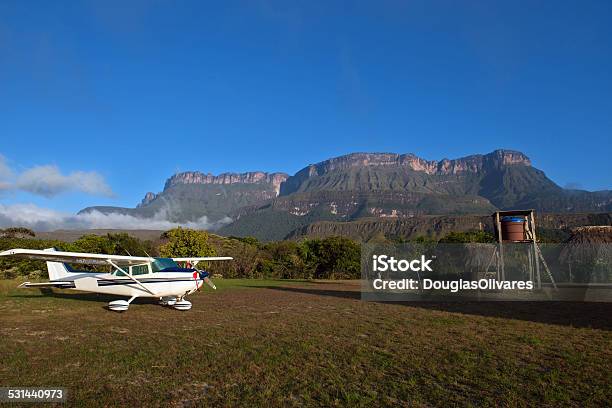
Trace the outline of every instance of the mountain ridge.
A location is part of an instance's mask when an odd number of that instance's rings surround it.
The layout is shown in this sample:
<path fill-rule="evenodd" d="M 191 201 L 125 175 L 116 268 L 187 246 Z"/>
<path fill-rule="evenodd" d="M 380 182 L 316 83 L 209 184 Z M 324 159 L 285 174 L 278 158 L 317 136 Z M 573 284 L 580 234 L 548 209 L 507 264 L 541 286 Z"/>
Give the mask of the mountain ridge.
<path fill-rule="evenodd" d="M 136 208 L 108 207 L 88 207 L 80 212 L 97 211 L 104 213 L 118 212 L 145 218 L 161 213 L 174 222 L 193 221 L 205 216 L 213 222 L 231 217 L 232 223 L 220 229 L 229 233 L 247 234 L 271 228 L 272 223 L 286 222 L 286 228 L 274 227 L 278 234 L 286 234 L 290 228 L 298 229 L 319 221 L 346 222 L 368 217 L 399 218 L 435 215 L 488 214 L 496 209 L 533 208 L 540 212 L 601 212 L 612 211 L 612 192 L 608 190 L 593 192 L 581 190 L 565 190 L 549 179 L 543 171 L 533 167 L 530 159 L 522 151 L 499 149 L 486 154 L 476 154 L 455 159 L 425 160 L 411 153 L 353 153 L 332 158 L 306 166 L 291 176 L 282 172 L 268 172 L 223 173 L 215 175 L 198 171 L 189 171 L 175 174 L 166 180 L 163 191 L 156 193 L 148 192 Z"/>
<path fill-rule="evenodd" d="M 300 183 L 307 179 L 340 170 L 347 170 L 353 168 L 375 167 L 402 168 L 431 175 L 446 175 L 467 172 L 477 173 L 485 166 L 492 166 L 496 168 L 506 165 L 519 165 L 531 166 L 531 162 L 527 156 L 519 151 L 499 149 L 488 154 L 482 155 L 471 155 L 455 159 L 427 160 L 421 158 L 412 153 L 403 154 L 391 153 L 352 153 L 325 160 L 316 164 L 312 164 L 298 171 L 295 175 L 288 178 L 281 186 L 281 196 L 298 191 Z"/>

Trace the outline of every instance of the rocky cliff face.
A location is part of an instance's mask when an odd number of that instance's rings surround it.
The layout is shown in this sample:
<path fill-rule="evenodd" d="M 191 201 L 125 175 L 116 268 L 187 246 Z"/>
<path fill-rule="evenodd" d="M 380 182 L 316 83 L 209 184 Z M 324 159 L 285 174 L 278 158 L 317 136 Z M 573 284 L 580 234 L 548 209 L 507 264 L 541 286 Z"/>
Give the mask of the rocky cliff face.
<path fill-rule="evenodd" d="M 442 216 L 421 216 L 406 218 L 383 219 L 370 218 L 349 222 L 332 222 L 328 221 L 316 222 L 295 230 L 286 237 L 290 239 L 299 239 L 305 237 L 311 237 L 321 238 L 340 235 L 363 241 L 367 241 L 378 235 L 383 235 L 388 238 L 396 238 L 413 239 L 423 236 L 439 238 L 451 232 L 482 231 L 493 232 L 493 222 L 491 215 L 460 215 L 450 216 L 444 215 Z M 612 213 L 586 214 L 552 214 L 536 214 L 536 222 L 539 239 L 551 232 L 557 232 L 557 238 L 567 236 L 572 228 L 585 225 L 610 225 L 612 221 Z"/>
<path fill-rule="evenodd" d="M 151 203 L 158 195 L 152 192 L 147 192 L 145 195 L 145 196 L 137 206 L 137 208 L 139 208 L 143 206 L 145 206 Z"/>
<path fill-rule="evenodd" d="M 529 158 L 521 152 L 509 150 L 497 150 L 485 155 L 473 155 L 457 159 L 443 159 L 439 161 L 430 161 L 420 158 L 413 154 L 375 153 L 355 153 L 330 159 L 319 163 L 310 165 L 289 178 L 281 187 L 281 194 L 289 194 L 299 190 L 301 185 L 310 178 L 324 176 L 329 173 L 340 171 L 347 171 L 366 168 L 370 167 L 396 169 L 400 171 L 405 170 L 410 170 L 423 173 L 427 175 L 442 176 L 470 173 L 479 174 L 485 171 L 498 170 L 513 165 L 532 166 Z"/>
<path fill-rule="evenodd" d="M 178 173 L 169 178 L 165 183 L 164 190 L 180 184 L 219 184 L 223 185 L 238 184 L 271 184 L 278 193 L 280 186 L 289 176 L 284 173 L 268 173 L 259 171 L 243 173 L 223 173 L 215 176 L 210 173 L 207 174 L 197 171 L 186 172 Z"/>
<path fill-rule="evenodd" d="M 379 153 L 355 153 L 327 160 L 317 164 L 311 165 L 303 170 L 311 176 L 316 175 L 321 175 L 327 172 L 354 167 L 377 166 L 405 167 L 415 171 L 421 171 L 431 175 L 441 175 L 456 174 L 460 172 L 478 172 L 485 168 L 500 168 L 506 165 L 531 165 L 529 158 L 520 152 L 508 150 L 498 150 L 485 155 L 473 155 L 457 159 L 443 159 L 439 161 L 431 161 L 425 160 L 411 153 L 407 154 Z"/>
<path fill-rule="evenodd" d="M 346 220 L 372 216 L 383 217 L 409 217 L 426 214 L 434 208 L 440 213 L 449 214 L 468 214 L 472 213 L 485 214 L 492 212 L 496 208 L 487 200 L 478 196 L 437 196 L 433 197 L 429 194 L 394 191 L 382 191 L 374 193 L 347 191 L 323 191 L 312 193 L 299 193 L 286 196 L 277 197 L 265 202 L 263 206 L 257 205 L 241 208 L 229 215 L 235 219 L 243 215 L 256 213 L 263 208 L 285 212 L 300 217 L 323 212 L 335 218 Z"/>

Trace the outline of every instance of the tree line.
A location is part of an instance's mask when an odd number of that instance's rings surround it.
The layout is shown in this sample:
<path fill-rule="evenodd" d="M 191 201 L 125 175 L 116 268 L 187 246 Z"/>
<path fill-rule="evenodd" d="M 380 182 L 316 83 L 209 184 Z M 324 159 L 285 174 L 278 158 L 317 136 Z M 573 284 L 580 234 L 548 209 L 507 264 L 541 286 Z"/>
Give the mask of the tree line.
<path fill-rule="evenodd" d="M 122 255 L 164 257 L 214 256 L 219 255 L 234 257 L 234 261 L 201 263 L 197 266 L 203 268 L 214 274 L 220 274 L 227 278 L 327 279 L 343 279 L 358 278 L 360 273 L 360 244 L 343 236 L 321 239 L 309 239 L 299 242 L 285 241 L 262 243 L 251 237 L 221 237 L 202 231 L 183 228 L 177 228 L 164 233 L 156 240 L 142 240 L 125 233 L 111 233 L 104 235 L 87 234 L 72 242 L 34 238 L 34 234 L 23 230 L 0 235 L 0 251 L 15 248 L 44 249 L 52 247 L 62 251 L 98 253 Z M 7 279 L 25 276 L 31 279 L 46 278 L 46 264 L 42 261 L 5 257 L 0 259 L 0 278 Z M 78 269 L 103 270 L 105 266 L 90 267 L 86 265 L 78 265 Z"/>
<path fill-rule="evenodd" d="M 298 241 L 261 242 L 252 237 L 222 237 L 202 231 L 183 228 L 177 228 L 165 232 L 156 240 L 142 240 L 125 233 L 111 233 L 104 235 L 85 234 L 74 242 L 36 239 L 33 232 L 22 228 L 12 230 L 0 235 L 0 251 L 15 248 L 43 249 L 53 247 L 63 251 L 100 253 L 121 255 L 165 257 L 212 256 L 218 255 L 234 257 L 233 261 L 200 263 L 198 267 L 203 268 L 214 274 L 219 274 L 226 278 L 318 279 L 355 279 L 360 277 L 361 251 L 360 243 L 345 237 L 309 238 Z M 0 259 L 0 278 L 14 278 L 20 276 L 27 276 L 31 279 L 38 278 L 46 278 L 46 265 L 41 261 L 4 257 Z M 468 232 L 466 233 L 452 233 L 438 240 L 427 238 L 416 238 L 416 242 L 491 242 L 494 236 L 481 232 Z M 79 265 L 79 269 L 95 267 Z M 407 242 L 403 240 L 395 240 L 396 243 Z"/>

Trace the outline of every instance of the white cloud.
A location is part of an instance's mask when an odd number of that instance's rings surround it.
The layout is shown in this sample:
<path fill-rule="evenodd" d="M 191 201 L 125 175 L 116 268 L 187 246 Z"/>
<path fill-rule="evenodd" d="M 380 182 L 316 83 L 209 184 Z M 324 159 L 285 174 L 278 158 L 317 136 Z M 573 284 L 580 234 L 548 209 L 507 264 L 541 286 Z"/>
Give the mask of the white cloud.
<path fill-rule="evenodd" d="M 102 176 L 95 172 L 76 171 L 64 176 L 57 166 L 51 165 L 33 167 L 25 171 L 18 176 L 14 185 L 17 189 L 30 192 L 39 195 L 47 197 L 51 197 L 67 191 L 79 191 L 94 195 L 113 196 L 112 191 Z"/>
<path fill-rule="evenodd" d="M 166 230 L 179 226 L 197 229 L 205 229 L 214 230 L 232 221 L 229 217 L 215 222 L 209 222 L 205 216 L 195 221 L 182 223 L 168 221 L 165 217 L 165 212 L 161 212 L 150 218 L 142 218 L 119 213 L 104 214 L 96 210 L 74 215 L 37 206 L 33 204 L 22 204 L 4 205 L 0 204 L 0 228 L 15 226 L 22 226 L 38 231 L 48 231 L 60 229 L 133 229 Z"/>
<path fill-rule="evenodd" d="M 88 172 L 84 171 L 77 171 L 64 175 L 57 166 L 51 165 L 35 166 L 20 173 L 16 174 L 7 163 L 6 159 L 0 154 L 0 191 L 15 190 L 27 191 L 31 193 L 49 198 L 64 192 L 73 191 L 78 191 L 93 195 L 113 196 L 112 190 L 101 175 L 93 171 Z"/>
<path fill-rule="evenodd" d="M 62 229 L 130 229 L 166 230 L 180 226 L 197 229 L 205 229 L 214 230 L 232 221 L 229 217 L 211 223 L 206 216 L 190 222 L 179 223 L 168 220 L 174 219 L 176 212 L 172 203 L 167 203 L 160 211 L 150 218 L 142 218 L 134 215 L 117 213 L 105 214 L 97 210 L 90 210 L 76 215 L 38 206 L 34 204 L 0 204 L 0 228 L 15 226 L 21 226 L 30 228 L 36 231 L 45 231 Z M 49 165 L 33 167 L 19 173 L 14 172 L 6 162 L 4 157 L 0 154 L 0 191 L 25 191 L 45 197 L 53 197 L 64 192 L 73 191 L 78 191 L 94 195 L 112 196 L 113 192 L 102 176 L 95 172 L 76 171 L 68 174 L 63 174 L 57 166 Z"/>

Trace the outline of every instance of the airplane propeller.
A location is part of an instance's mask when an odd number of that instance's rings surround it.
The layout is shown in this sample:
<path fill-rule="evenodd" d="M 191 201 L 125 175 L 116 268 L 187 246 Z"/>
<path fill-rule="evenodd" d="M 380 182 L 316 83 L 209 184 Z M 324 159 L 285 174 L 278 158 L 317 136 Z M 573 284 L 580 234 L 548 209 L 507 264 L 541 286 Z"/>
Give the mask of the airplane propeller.
<path fill-rule="evenodd" d="M 212 281 L 212 280 L 209 279 L 210 274 L 207 272 L 203 270 L 198 270 L 199 275 L 200 279 L 201 279 L 208 284 L 211 288 L 216 290 L 216 287 Z"/>

